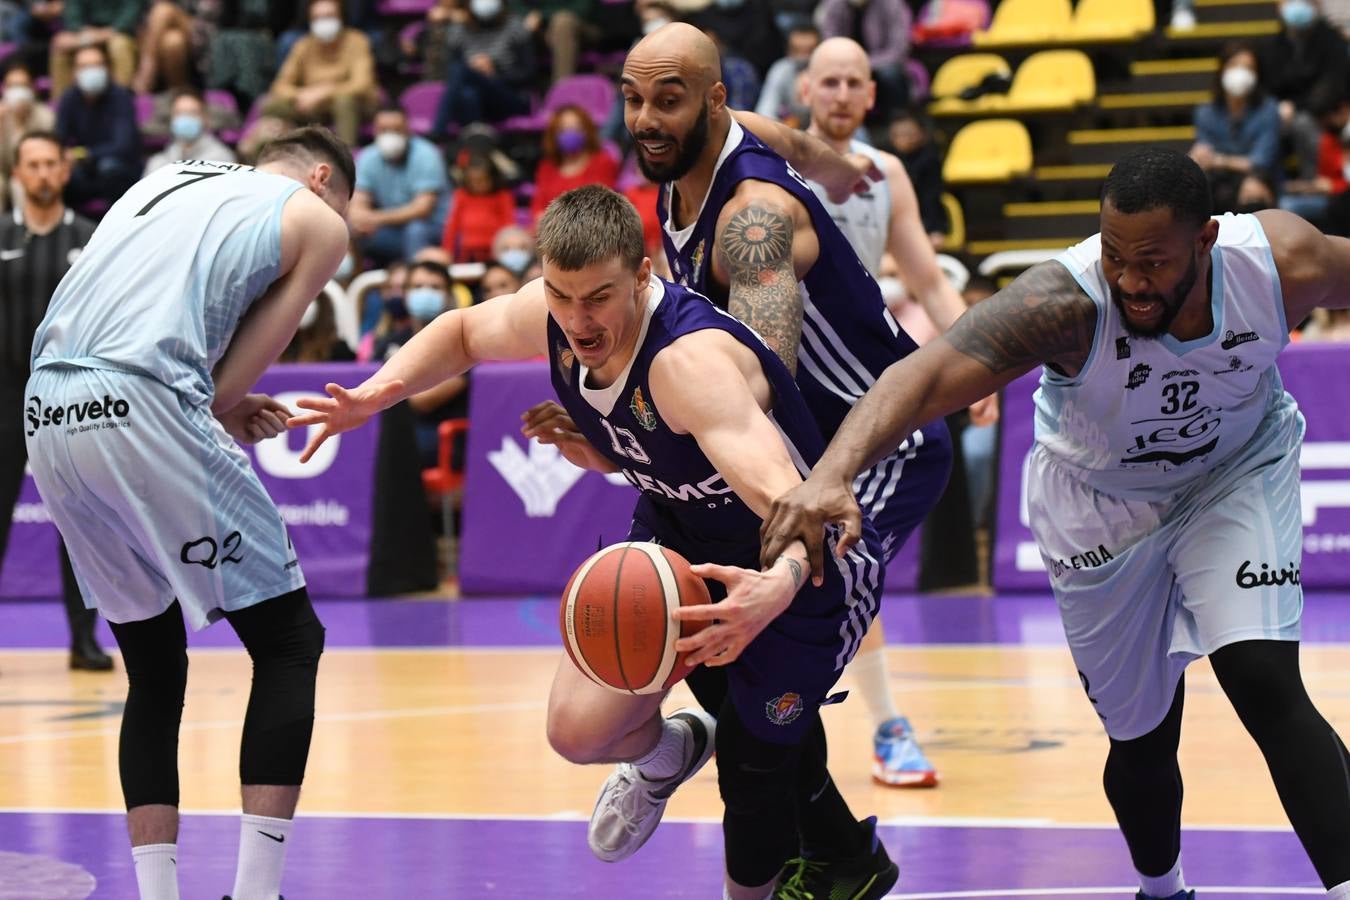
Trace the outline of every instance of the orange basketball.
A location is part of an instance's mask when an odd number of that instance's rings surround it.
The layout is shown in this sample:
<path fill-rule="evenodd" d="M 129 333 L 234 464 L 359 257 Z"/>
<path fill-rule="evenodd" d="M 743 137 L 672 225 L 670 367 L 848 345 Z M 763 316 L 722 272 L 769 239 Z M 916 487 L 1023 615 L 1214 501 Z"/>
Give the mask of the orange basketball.
<path fill-rule="evenodd" d="M 560 610 L 560 625 L 564 646 L 575 665 L 594 682 L 623 693 L 642 694 L 662 692 L 687 676 L 692 669 L 675 650 L 676 639 L 697 633 L 707 623 L 677 623 L 670 614 L 678 605 L 699 605 L 711 602 L 705 583 L 690 571 L 690 564 L 677 553 L 653 543 L 629 542 L 608 546 L 587 559 L 572 576 L 564 592 Z"/>

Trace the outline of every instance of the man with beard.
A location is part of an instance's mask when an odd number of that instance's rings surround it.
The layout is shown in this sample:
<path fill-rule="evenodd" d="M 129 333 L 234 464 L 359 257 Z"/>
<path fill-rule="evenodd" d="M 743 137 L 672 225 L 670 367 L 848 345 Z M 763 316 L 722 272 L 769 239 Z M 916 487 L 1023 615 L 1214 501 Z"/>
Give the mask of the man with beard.
<path fill-rule="evenodd" d="M 94 224 L 66 207 L 61 196 L 71 172 L 58 137 L 48 132 L 30 132 L 15 146 L 14 175 L 25 191 L 23 205 L 0 221 L 0 393 L 10 411 L 21 408 L 33 336 L 61 279 L 94 231 Z M 112 659 L 100 648 L 94 635 L 98 613 L 85 606 L 63 542 L 59 546 L 63 597 L 71 636 L 70 668 L 107 671 L 113 668 Z M 21 488 L 27 457 L 21 418 L 10 416 L 0 418 L 0 541 L 0 562 L 3 558 L 13 511 Z"/>
<path fill-rule="evenodd" d="M 1317 307 L 1346 308 L 1350 241 L 1323 235 L 1303 220 L 1282 210 L 1213 218 L 1204 171 L 1183 153 L 1147 148 L 1115 164 L 1102 189 L 1101 233 L 1025 273 L 1007 288 L 968 311 L 947 334 L 889 369 L 849 416 L 806 484 L 778 499 L 763 531 L 765 559 L 798 535 L 806 541 L 817 572 L 825 523 L 844 523 L 846 549 L 860 519 L 850 488 L 853 473 L 893 447 L 918 423 L 952 411 L 1041 365 L 1036 404 L 1036 446 L 1028 462 L 1027 493 L 1031 525 L 1047 567 L 1081 681 L 1111 740 L 1103 784 L 1140 877 L 1140 898 L 1188 898 L 1180 862 L 1181 776 L 1177 761 L 1186 664 L 1207 654 L 1221 686 L 1265 757 L 1281 801 L 1330 897 L 1350 898 L 1350 759 L 1341 740 L 1312 704 L 1302 682 L 1297 655 L 1302 604 L 1299 456 L 1305 421 L 1283 387 L 1274 360 L 1289 340 L 1287 330 Z"/>
<path fill-rule="evenodd" d="M 876 277 L 886 251 L 895 258 L 902 286 L 915 296 L 934 326 L 945 331 L 967 307 L 938 266 L 936 257 L 919 215 L 914 189 L 899 159 L 853 138 L 876 100 L 876 87 L 866 52 L 855 40 L 841 37 L 825 41 L 813 51 L 806 71 L 804 95 L 810 110 L 809 132 L 841 154 L 856 153 L 869 157 L 886 176 L 882 181 L 840 203 L 832 202 L 823 186 L 810 185 L 869 273 Z M 899 787 L 933 787 L 939 782 L 936 771 L 917 743 L 909 719 L 899 713 L 891 693 L 883 629 L 874 621 L 848 670 L 871 715 L 874 729 L 872 775 L 878 783 Z M 971 419 L 975 424 L 990 424 L 997 418 L 997 399 L 991 395 L 972 406 Z M 889 297 L 883 285 L 883 298 L 898 322 L 906 299 L 905 290 Z M 889 497 L 881 496 L 869 509 L 870 515 L 881 516 Z M 891 544 L 891 553 L 897 552 L 907 533 Z"/>
<path fill-rule="evenodd" d="M 642 173 L 663 186 L 658 206 L 667 256 L 675 278 L 753 328 L 788 367 L 824 436 L 831 437 L 851 407 L 889 364 L 917 349 L 887 313 L 876 284 L 801 175 L 738 123 L 728 110 L 715 45 L 699 30 L 678 22 L 659 29 L 641 40 L 628 55 L 621 81 L 627 127 L 635 142 Z M 879 886 L 873 827 L 857 821 L 828 777 L 814 784 L 797 784 L 802 859 L 778 879 L 791 896 L 869 897 Z M 879 508 L 876 527 L 888 556 L 923 518 L 944 489 L 952 461 L 947 429 L 940 420 L 915 432 L 907 443 L 858 479 L 856 489 L 865 506 Z M 607 860 L 623 859 L 637 850 L 648 827 L 621 828 L 617 825 L 659 815 L 665 784 L 626 780 L 618 769 L 602 790 L 591 820 L 590 841 L 594 853 Z M 744 885 L 763 884 L 774 876 L 735 852 L 726 860 L 732 881 Z M 860 608 L 840 629 L 846 646 L 840 665 L 852 657 L 874 617 Z M 716 711 L 720 672 L 704 668 L 688 681 L 704 707 Z M 816 718 L 802 754 L 826 758 L 825 731 Z M 780 139 L 757 120 L 745 120 L 768 140 Z M 745 806 L 735 812 L 753 820 L 757 810 Z M 723 773 L 723 778 L 754 777 L 740 773 Z"/>

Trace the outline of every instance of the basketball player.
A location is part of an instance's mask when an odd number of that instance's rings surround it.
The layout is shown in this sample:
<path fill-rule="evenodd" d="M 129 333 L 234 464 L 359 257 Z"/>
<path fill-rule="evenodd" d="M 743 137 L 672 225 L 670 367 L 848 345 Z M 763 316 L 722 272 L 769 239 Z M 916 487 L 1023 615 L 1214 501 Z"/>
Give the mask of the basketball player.
<path fill-rule="evenodd" d="M 951 411 L 1041 366 L 1036 403 L 1037 443 L 1028 464 L 1028 501 L 1032 527 L 1048 570 L 1081 681 L 1111 741 L 1103 782 L 1141 879 L 1140 898 L 1188 898 L 1180 861 L 1181 777 L 1177 761 L 1186 664 L 1207 654 L 1221 686 L 1264 755 L 1286 812 L 1331 897 L 1350 898 L 1350 787 L 1345 746 L 1312 704 L 1302 683 L 1297 656 L 1302 603 L 1299 451 L 1305 424 L 1274 363 L 1295 324 L 1317 307 L 1344 308 L 1349 303 L 1350 241 L 1323 235 L 1295 215 L 1277 211 L 1211 218 L 1209 189 L 1203 171 L 1184 154 L 1153 148 L 1128 155 L 1114 166 L 1103 188 L 1101 233 L 1021 275 L 1012 285 L 967 312 L 947 334 L 888 370 L 845 422 L 807 483 L 777 501 L 764 529 L 766 557 L 803 538 L 819 567 L 823 523 L 844 521 L 846 547 L 861 520 L 850 489 L 852 474 L 889 451 L 919 422 Z"/>
<path fill-rule="evenodd" d="M 382 408 L 463 372 L 481 360 L 550 357 L 554 390 L 581 436 L 567 443 L 568 457 L 591 468 L 621 472 L 641 491 L 629 539 L 656 541 L 686 556 L 722 602 L 677 611 L 678 618 L 718 621 L 677 645 L 698 667 L 688 681 L 705 708 L 661 717 L 662 695 L 626 695 L 598 686 L 563 654 L 550 695 L 547 732 L 555 750 L 574 763 L 620 762 L 601 795 L 588 839 L 610 861 L 630 856 L 653 832 L 670 795 L 716 752 L 725 813 L 726 895 L 737 900 L 761 900 L 776 890 L 795 898 L 811 887 L 794 864 L 774 886 L 789 859 L 799 854 L 800 831 L 836 854 L 835 897 L 880 898 L 899 875 L 875 836 L 874 823 L 854 819 L 825 769 L 825 734 L 817 711 L 857 644 L 854 631 L 875 613 L 880 591 L 879 539 L 868 524 L 865 539 L 803 589 L 802 547 L 791 548 L 762 572 L 758 571 L 758 522 L 775 492 L 796 484 L 824 441 L 788 370 L 751 330 L 695 293 L 652 276 L 637 212 L 626 199 L 605 187 L 591 186 L 566 193 L 552 203 L 538 225 L 538 247 L 544 275 L 516 293 L 436 318 L 363 385 L 349 391 L 330 384 L 331 399 L 299 401 L 310 412 L 288 424 L 321 424 L 301 460 L 329 436 L 357 426 Z M 530 421 L 525 433 L 538 436 L 550 428 L 546 422 Z"/>
<path fill-rule="evenodd" d="M 285 406 L 248 390 L 288 343 L 303 313 L 341 263 L 349 238 L 344 218 L 355 180 L 348 149 L 322 129 L 306 128 L 282 136 L 260 152 L 257 167 L 187 160 L 159 170 L 129 189 L 111 209 L 60 285 L 35 336 L 24 416 L 34 479 L 67 546 L 83 596 L 110 621 L 130 681 L 120 737 L 120 773 L 140 897 L 144 900 L 177 899 L 178 739 L 188 666 L 184 619 L 196 630 L 224 616 L 253 658 L 253 679 L 240 752 L 243 814 L 234 900 L 275 900 L 312 732 L 316 673 L 324 637 L 279 514 L 236 442 L 251 443 L 284 431 Z"/>
<path fill-rule="evenodd" d="M 826 189 L 812 181 L 812 190 L 874 279 L 879 273 L 883 255 L 889 251 L 897 263 L 901 280 L 939 331 L 945 331 L 967 307 L 940 267 L 920 217 L 913 188 L 900 159 L 853 138 L 876 101 L 876 86 L 865 49 L 852 39 L 839 37 L 823 41 L 812 53 L 803 80 L 804 98 L 810 111 L 809 133 L 819 138 L 840 154 L 857 153 L 870 158 L 885 175 L 885 179 L 840 203 L 832 202 Z M 938 775 L 916 742 L 909 720 L 898 712 L 892 696 L 882 627 L 874 622 L 849 670 L 874 720 L 873 776 L 879 783 L 900 787 L 935 787 Z M 988 425 L 997 419 L 996 397 L 988 397 L 971 407 L 972 422 Z M 890 308 L 894 317 L 901 322 L 902 298 Z M 884 499 L 868 507 L 873 516 L 884 510 Z"/>

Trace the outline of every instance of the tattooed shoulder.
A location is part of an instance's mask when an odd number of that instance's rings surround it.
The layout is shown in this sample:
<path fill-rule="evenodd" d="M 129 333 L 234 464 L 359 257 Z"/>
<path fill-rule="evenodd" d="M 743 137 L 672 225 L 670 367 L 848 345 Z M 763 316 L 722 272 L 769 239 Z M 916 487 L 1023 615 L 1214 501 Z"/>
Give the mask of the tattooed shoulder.
<path fill-rule="evenodd" d="M 1097 306 L 1060 263 L 1051 261 L 1033 267 L 992 297 L 971 308 L 947 333 L 946 338 L 955 348 L 997 373 L 1038 363 L 1049 364 L 1071 376 L 1082 369 L 1091 350 L 1097 319 Z"/>
<path fill-rule="evenodd" d="M 801 332 L 802 304 L 797 285 L 792 256 L 794 225 L 791 213 L 772 202 L 755 199 L 731 215 L 722 226 L 716 242 L 716 252 L 726 271 L 728 282 L 728 311 L 754 329 L 795 374 Z"/>

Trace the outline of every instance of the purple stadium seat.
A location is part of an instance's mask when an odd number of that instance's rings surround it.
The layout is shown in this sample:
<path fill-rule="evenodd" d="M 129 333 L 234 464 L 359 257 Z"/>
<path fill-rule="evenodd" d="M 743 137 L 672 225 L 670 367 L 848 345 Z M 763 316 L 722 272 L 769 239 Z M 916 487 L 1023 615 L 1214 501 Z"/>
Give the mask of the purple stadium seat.
<path fill-rule="evenodd" d="M 377 10 L 380 15 L 388 16 L 425 15 L 435 4 L 436 0 L 381 0 Z"/>
<path fill-rule="evenodd" d="M 214 89 L 205 91 L 203 98 L 207 107 L 215 107 L 235 115 L 239 114 L 238 102 L 231 92 L 223 90 Z"/>
<path fill-rule="evenodd" d="M 433 125 L 440 99 L 445 89 L 445 84 L 441 81 L 428 81 L 411 85 L 403 91 L 398 100 L 400 107 L 407 113 L 410 129 L 416 134 L 427 134 Z"/>
<path fill-rule="evenodd" d="M 156 101 L 154 95 L 138 93 L 134 96 L 137 127 L 142 129 L 154 118 Z"/>
<path fill-rule="evenodd" d="M 914 17 L 910 41 L 916 46 L 927 48 L 963 48 L 971 46 L 971 31 L 977 29 L 987 29 L 991 19 L 991 4 L 986 0 L 959 0 L 955 3 L 950 0 L 928 0 Z"/>
<path fill-rule="evenodd" d="M 906 73 L 909 78 L 911 101 L 917 103 L 926 101 L 929 95 L 930 85 L 930 76 L 924 65 L 916 59 L 910 58 L 906 63 Z"/>
<path fill-rule="evenodd" d="M 19 46 L 17 43 L 9 42 L 4 43 L 0 43 L 0 61 L 2 61 L 13 53 Z"/>
<path fill-rule="evenodd" d="M 561 80 L 551 87 L 541 109 L 528 116 L 513 117 L 503 122 L 501 127 L 503 131 L 541 131 L 546 127 L 549 117 L 559 108 L 569 104 L 578 106 L 587 112 L 598 126 L 603 124 L 609 116 L 618 91 L 607 76 L 580 73 Z"/>

